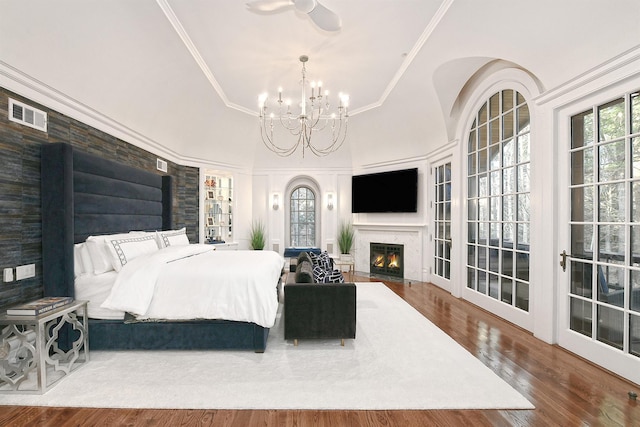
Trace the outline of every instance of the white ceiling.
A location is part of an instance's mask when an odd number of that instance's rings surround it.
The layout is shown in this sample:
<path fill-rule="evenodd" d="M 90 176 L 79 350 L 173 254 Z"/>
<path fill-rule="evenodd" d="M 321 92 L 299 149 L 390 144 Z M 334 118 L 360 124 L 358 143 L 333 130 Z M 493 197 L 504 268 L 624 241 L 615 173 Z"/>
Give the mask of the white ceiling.
<path fill-rule="evenodd" d="M 78 103 L 104 121 L 111 121 L 129 132 L 133 143 L 146 145 L 183 163 L 206 162 L 245 168 L 291 167 L 354 167 L 421 156 L 452 140 L 450 111 L 465 84 L 482 66 L 496 60 L 507 61 L 529 72 L 543 91 L 555 88 L 640 43 L 640 3 L 636 0 L 543 0 L 531 1 L 485 0 L 326 0 L 322 3 L 340 15 L 343 26 L 339 32 L 330 33 L 317 29 L 307 17 L 292 10 L 270 14 L 259 14 L 249 11 L 242 0 L 0 0 L 0 84 L 10 89 L 18 88 L 17 79 L 71 104 Z M 348 92 L 351 100 L 350 132 L 344 148 L 325 159 L 302 158 L 300 152 L 284 160 L 262 148 L 257 125 L 257 95 L 265 91 L 274 96 L 279 85 L 293 98 L 299 95 L 300 65 L 298 58 L 303 53 L 310 57 L 306 70 L 311 80 L 320 79 L 331 93 Z"/>

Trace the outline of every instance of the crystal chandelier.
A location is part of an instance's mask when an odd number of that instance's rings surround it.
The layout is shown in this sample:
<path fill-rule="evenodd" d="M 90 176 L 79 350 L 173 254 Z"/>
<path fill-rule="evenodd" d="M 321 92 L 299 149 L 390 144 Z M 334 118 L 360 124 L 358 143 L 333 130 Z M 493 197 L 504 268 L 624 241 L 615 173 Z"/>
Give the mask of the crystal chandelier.
<path fill-rule="evenodd" d="M 262 140 L 267 148 L 282 157 L 292 155 L 301 144 L 303 154 L 306 148 L 317 156 L 325 156 L 337 150 L 343 143 L 346 137 L 347 130 L 349 97 L 345 94 L 339 94 L 337 111 L 332 112 L 329 100 L 329 91 L 322 91 L 322 82 L 311 81 L 310 85 L 310 95 L 308 99 L 306 72 L 305 65 L 309 58 L 305 54 L 298 58 L 302 64 L 302 89 L 299 115 L 295 115 L 291 110 L 291 100 L 282 100 L 282 88 L 278 88 L 277 113 L 267 113 L 267 101 L 268 95 L 265 93 L 259 96 L 259 120 Z M 294 143 L 287 145 L 277 144 L 274 135 L 274 127 L 278 123 L 294 136 Z M 318 139 L 322 139 L 325 135 L 316 136 L 317 133 L 326 129 L 331 138 L 328 142 L 318 144 Z"/>

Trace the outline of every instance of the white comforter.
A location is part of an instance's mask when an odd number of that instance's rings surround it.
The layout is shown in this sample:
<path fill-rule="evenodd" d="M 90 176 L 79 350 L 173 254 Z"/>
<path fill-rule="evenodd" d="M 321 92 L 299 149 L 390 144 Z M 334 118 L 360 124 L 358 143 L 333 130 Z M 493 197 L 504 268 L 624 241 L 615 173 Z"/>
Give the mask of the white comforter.
<path fill-rule="evenodd" d="M 273 327 L 278 306 L 276 288 L 284 262 L 280 255 L 272 251 L 215 251 L 211 245 L 189 245 L 185 246 L 170 246 L 152 254 L 136 258 L 125 265 L 119 273 L 110 294 L 101 307 L 129 312 L 142 319 L 169 319 L 174 320 L 197 319 L 219 319 L 252 322 L 264 327 Z"/>

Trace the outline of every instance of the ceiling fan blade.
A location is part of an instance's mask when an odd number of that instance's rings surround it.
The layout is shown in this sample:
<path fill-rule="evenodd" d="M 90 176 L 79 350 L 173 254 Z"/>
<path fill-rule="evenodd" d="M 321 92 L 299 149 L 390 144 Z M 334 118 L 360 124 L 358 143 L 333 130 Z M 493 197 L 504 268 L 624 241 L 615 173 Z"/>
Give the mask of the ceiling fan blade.
<path fill-rule="evenodd" d="M 294 0 L 255 0 L 245 3 L 249 10 L 260 12 L 274 12 L 279 11 L 294 5 Z"/>
<path fill-rule="evenodd" d="M 317 3 L 314 9 L 309 12 L 308 14 L 312 21 L 320 28 L 326 31 L 337 31 L 341 29 L 341 20 L 338 15 L 321 4 Z"/>

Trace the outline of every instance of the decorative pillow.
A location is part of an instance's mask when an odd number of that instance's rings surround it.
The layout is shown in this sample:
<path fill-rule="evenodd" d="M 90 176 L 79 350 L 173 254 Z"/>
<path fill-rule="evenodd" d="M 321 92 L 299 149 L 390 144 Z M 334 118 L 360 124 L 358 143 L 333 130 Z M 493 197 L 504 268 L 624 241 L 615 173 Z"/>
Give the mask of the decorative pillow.
<path fill-rule="evenodd" d="M 85 243 L 81 243 L 79 244 L 75 244 L 74 247 L 74 277 L 77 277 L 83 274 L 84 274 L 84 266 L 82 262 L 82 258 L 81 253 L 82 249 L 85 245 Z"/>
<path fill-rule="evenodd" d="M 123 238 L 129 238 L 133 235 L 137 235 L 137 233 L 124 233 L 122 234 L 101 235 L 95 236 L 91 236 L 87 238 L 86 242 L 95 274 L 101 274 L 110 271 L 114 269 L 111 255 L 108 248 L 107 243 L 108 240 Z"/>
<path fill-rule="evenodd" d="M 298 257 L 298 259 L 297 263 L 299 264 L 305 261 L 310 262 L 308 263 L 313 263 L 313 261 L 311 257 L 311 253 L 305 252 L 301 252 Z"/>
<path fill-rule="evenodd" d="M 140 256 L 155 252 L 159 249 L 156 242 L 155 236 L 153 234 L 149 235 L 137 235 L 132 237 L 124 238 L 112 239 L 107 242 L 113 266 L 116 271 L 120 271 L 126 263 Z"/>
<path fill-rule="evenodd" d="M 186 234 L 186 228 L 184 227 L 178 230 L 162 231 L 158 231 L 157 234 L 159 238 L 158 241 L 159 247 L 162 248 L 170 246 L 185 245 L 189 245 L 190 243 Z"/>
<path fill-rule="evenodd" d="M 327 274 L 327 271 L 321 267 L 317 265 L 316 265 L 314 266 L 313 267 L 313 282 L 316 283 L 323 283 Z"/>
<path fill-rule="evenodd" d="M 325 251 L 316 256 L 316 265 L 320 266 L 326 270 L 332 270 L 333 268 L 333 261 L 327 251 Z"/>
<path fill-rule="evenodd" d="M 311 262 L 301 261 L 303 262 L 299 262 L 296 268 L 295 279 L 295 283 L 313 283 L 313 267 Z"/>
<path fill-rule="evenodd" d="M 324 279 L 324 283 L 344 283 L 344 278 L 341 271 L 337 270 L 330 270 L 332 271 L 327 271 L 325 276 Z"/>

